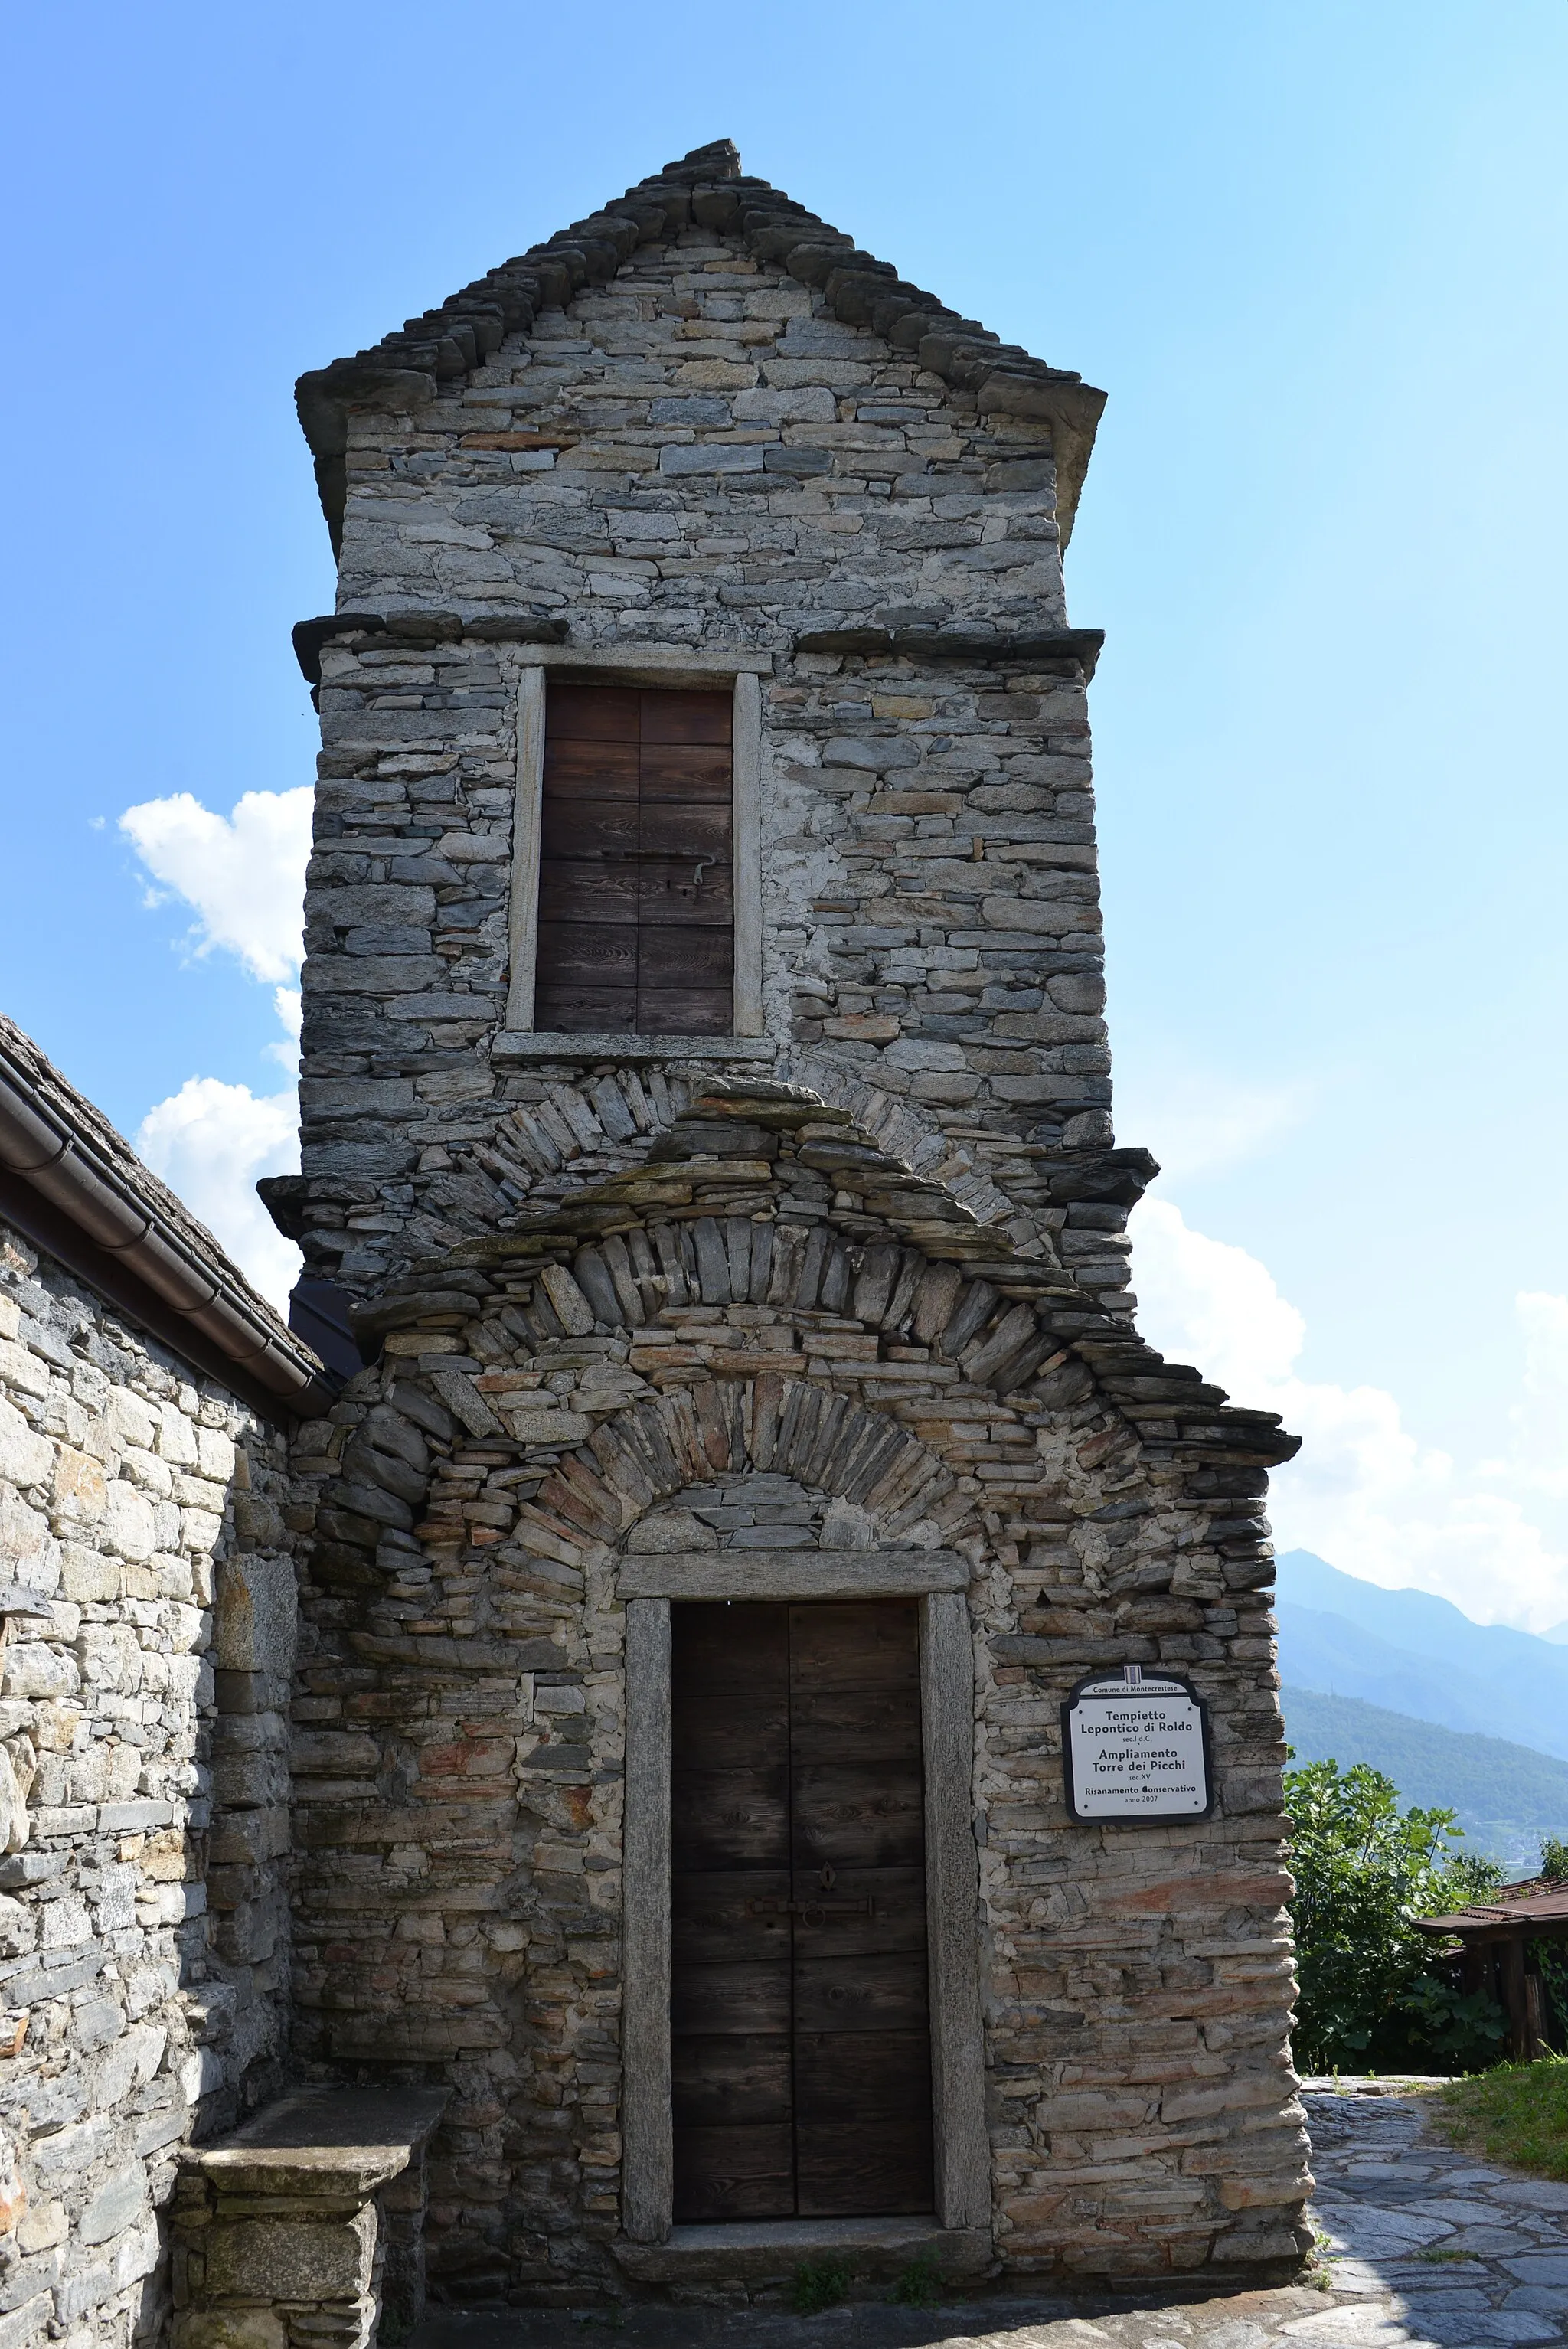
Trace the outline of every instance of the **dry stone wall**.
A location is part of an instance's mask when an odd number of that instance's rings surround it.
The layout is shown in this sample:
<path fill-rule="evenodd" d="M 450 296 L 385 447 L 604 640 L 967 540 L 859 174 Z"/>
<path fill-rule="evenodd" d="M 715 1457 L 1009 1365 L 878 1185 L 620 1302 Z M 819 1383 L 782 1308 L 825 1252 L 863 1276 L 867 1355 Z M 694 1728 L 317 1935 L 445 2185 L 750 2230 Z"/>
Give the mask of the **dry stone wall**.
<path fill-rule="evenodd" d="M 20 1235 L 0 1225 L 0 1606 L 6 1609 L 0 1685 L 0 2343 L 15 2349 L 46 2332 L 77 2344 L 156 2338 L 168 2309 L 161 2230 L 181 2142 L 222 2125 L 275 2085 L 286 2039 L 287 1917 L 281 1867 L 287 1847 L 286 1715 L 294 1613 L 285 1445 L 246 1407 L 143 1335 Z"/>

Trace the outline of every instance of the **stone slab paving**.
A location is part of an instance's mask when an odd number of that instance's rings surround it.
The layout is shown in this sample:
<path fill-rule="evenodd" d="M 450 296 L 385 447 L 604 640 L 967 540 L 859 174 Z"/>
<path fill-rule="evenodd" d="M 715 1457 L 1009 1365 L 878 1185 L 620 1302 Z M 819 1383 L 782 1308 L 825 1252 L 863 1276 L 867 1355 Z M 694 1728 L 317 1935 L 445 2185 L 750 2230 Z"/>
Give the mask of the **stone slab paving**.
<path fill-rule="evenodd" d="M 1568 2334 L 1568 2186 L 1511 2176 L 1447 2147 L 1425 2126 L 1422 2097 L 1388 2082 L 1307 2083 L 1305 2089 L 1318 2192 L 1312 2212 L 1322 2251 L 1313 2280 L 1283 2287 L 1214 2294 L 1193 2283 L 1122 2296 L 1013 2292 L 953 2302 L 927 2312 L 860 2302 L 803 2319 L 782 2310 L 648 2306 L 611 2313 L 430 2312 L 407 2349 L 570 2349 L 615 2342 L 623 2349 L 1496 2349 L 1497 2344 L 1558 2344 Z"/>
<path fill-rule="evenodd" d="M 1508 2175 L 1444 2144 L 1424 2123 L 1421 2098 L 1371 2092 L 1382 2084 L 1352 2083 L 1336 2092 L 1306 2095 L 1318 2189 L 1313 2217 L 1322 2232 L 1333 2291 L 1315 2322 L 1284 2326 L 1288 2336 L 1335 2349 L 1383 2349 L 1383 2344 L 1431 2343 L 1439 2349 L 1470 2349 L 1470 2344 L 1552 2343 L 1568 2331 L 1568 2185 Z"/>

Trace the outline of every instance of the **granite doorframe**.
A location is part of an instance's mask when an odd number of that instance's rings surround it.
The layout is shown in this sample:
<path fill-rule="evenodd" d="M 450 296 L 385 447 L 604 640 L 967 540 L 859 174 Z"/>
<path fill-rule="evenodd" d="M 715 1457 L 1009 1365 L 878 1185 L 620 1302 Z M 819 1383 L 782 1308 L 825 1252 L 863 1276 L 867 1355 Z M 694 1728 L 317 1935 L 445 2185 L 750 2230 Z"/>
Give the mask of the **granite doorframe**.
<path fill-rule="evenodd" d="M 927 1586 L 919 1596 L 936 2220 L 943 2228 L 990 2230 L 992 2207 L 979 1982 L 979 1874 L 972 1812 L 974 1671 L 972 1635 L 964 1589 Z M 672 1598 L 690 1596 L 690 1561 L 636 1557 L 636 1596 L 626 1599 L 626 1740 L 623 1878 L 622 2229 L 633 2242 L 663 2243 L 671 2234 L 674 2194 L 670 2020 Z M 703 1597 L 769 1599 L 908 1597 L 915 1553 L 841 1553 L 837 1574 L 792 1570 L 770 1560 L 766 1592 L 757 1587 L 766 1552 L 705 1555 Z M 954 1579 L 945 1557 L 926 1580 L 944 1584 Z M 734 1588 L 713 1587 L 732 1555 Z"/>

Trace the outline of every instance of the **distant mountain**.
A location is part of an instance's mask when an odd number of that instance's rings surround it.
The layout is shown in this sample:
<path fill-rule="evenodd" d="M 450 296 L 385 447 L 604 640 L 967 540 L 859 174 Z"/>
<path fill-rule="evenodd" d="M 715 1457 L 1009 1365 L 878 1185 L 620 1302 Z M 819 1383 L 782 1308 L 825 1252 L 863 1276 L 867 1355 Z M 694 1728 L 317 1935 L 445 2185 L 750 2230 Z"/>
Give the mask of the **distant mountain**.
<path fill-rule="evenodd" d="M 1540 1636 L 1550 1643 L 1568 1645 L 1568 1619 L 1551 1628 Z"/>
<path fill-rule="evenodd" d="M 1568 1646 L 1507 1627 L 1478 1625 L 1447 1601 L 1414 1589 L 1387 1589 L 1344 1574 L 1309 1552 L 1294 1550 L 1278 1560 L 1277 1599 L 1282 1680 L 1299 1691 L 1355 1699 L 1458 1733 L 1497 1738 L 1501 1730 L 1542 1754 L 1568 1759 Z"/>
<path fill-rule="evenodd" d="M 1534 1869 L 1542 1835 L 1568 1836 L 1568 1763 L 1493 1737 L 1455 1733 L 1421 1720 L 1353 1698 L 1326 1695 L 1287 1684 L 1281 1692 L 1287 1737 L 1298 1762 L 1335 1759 L 1346 1769 L 1356 1763 L 1368 1763 L 1394 1780 L 1407 1804 L 1455 1809 L 1470 1847 L 1496 1859 L 1512 1874 Z"/>

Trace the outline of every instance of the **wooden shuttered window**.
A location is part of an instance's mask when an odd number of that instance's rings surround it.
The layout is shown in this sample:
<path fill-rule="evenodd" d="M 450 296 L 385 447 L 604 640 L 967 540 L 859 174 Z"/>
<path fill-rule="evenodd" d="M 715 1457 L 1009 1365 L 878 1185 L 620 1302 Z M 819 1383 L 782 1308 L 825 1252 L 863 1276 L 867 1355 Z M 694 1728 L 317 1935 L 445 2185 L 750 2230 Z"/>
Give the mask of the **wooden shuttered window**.
<path fill-rule="evenodd" d="M 534 1022 L 540 1030 L 658 1034 L 729 1034 L 734 1022 L 734 929 L 732 696 L 727 692 L 642 689 L 551 681 L 546 698 Z"/>

